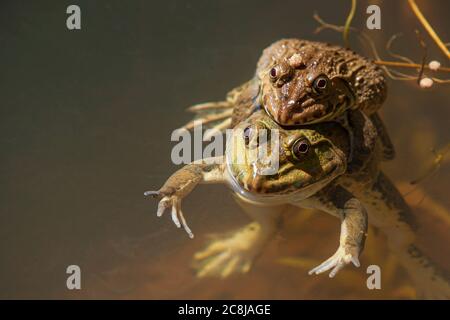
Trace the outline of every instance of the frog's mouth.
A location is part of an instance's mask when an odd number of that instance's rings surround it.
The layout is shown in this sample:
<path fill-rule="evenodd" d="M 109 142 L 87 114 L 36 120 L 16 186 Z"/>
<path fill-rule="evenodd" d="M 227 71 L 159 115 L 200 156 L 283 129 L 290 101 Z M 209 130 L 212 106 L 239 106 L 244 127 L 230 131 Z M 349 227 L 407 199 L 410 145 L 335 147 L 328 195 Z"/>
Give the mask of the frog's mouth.
<path fill-rule="evenodd" d="M 321 101 L 315 101 L 300 103 L 298 102 L 289 107 L 285 107 L 285 111 L 289 108 L 291 109 L 287 112 L 291 115 L 289 117 L 292 124 L 310 124 L 326 120 L 326 118 L 332 116 L 337 108 L 337 106 L 326 100 Z"/>
<path fill-rule="evenodd" d="M 350 102 L 347 98 L 340 102 L 334 102 L 328 97 L 321 98 L 320 100 L 314 100 L 311 98 L 302 99 L 301 101 L 289 101 L 286 103 L 275 103 L 272 98 L 269 97 L 264 105 L 265 109 L 274 119 L 278 123 L 282 125 L 297 125 L 312 124 L 325 121 L 334 117 L 336 117 L 338 112 L 342 112 L 348 108 Z"/>
<path fill-rule="evenodd" d="M 284 88 L 279 89 L 269 86 L 261 94 L 261 103 L 267 112 L 278 124 L 288 126 L 311 124 L 327 121 L 340 115 L 346 110 L 355 104 L 355 95 L 347 83 L 347 82 L 337 77 L 330 80 L 334 88 L 320 94 L 313 91 L 301 91 L 299 92 L 295 90 L 291 93 L 283 92 Z"/>
<path fill-rule="evenodd" d="M 282 195 L 275 193 L 263 193 L 265 194 L 255 193 L 251 192 L 245 188 L 243 184 L 240 183 L 235 176 L 232 171 L 231 166 L 227 161 L 227 168 L 226 173 L 228 178 L 227 180 L 231 189 L 245 199 L 256 202 L 265 203 L 272 203 L 270 204 L 279 203 L 283 203 L 287 202 L 291 197 L 292 199 L 292 194 L 286 194 Z"/>

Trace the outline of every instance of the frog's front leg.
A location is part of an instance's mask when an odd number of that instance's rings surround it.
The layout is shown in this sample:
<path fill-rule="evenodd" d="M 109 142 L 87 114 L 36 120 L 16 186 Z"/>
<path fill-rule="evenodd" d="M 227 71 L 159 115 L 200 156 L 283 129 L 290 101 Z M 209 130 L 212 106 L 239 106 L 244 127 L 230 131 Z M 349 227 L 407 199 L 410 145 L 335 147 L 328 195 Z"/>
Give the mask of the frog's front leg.
<path fill-rule="evenodd" d="M 339 247 L 333 256 L 318 266 L 309 271 L 309 274 L 319 274 L 327 271 L 333 268 L 329 274 L 330 277 L 334 277 L 342 268 L 351 262 L 357 267 L 360 267 L 359 256 L 363 250 L 367 227 L 367 215 L 365 210 L 361 204 L 357 199 L 354 198 L 347 201 L 344 206 L 341 213 L 341 230 Z"/>
<path fill-rule="evenodd" d="M 367 214 L 365 209 L 359 200 L 355 198 L 344 189 L 338 186 L 330 186 L 307 200 L 302 201 L 301 207 L 311 207 L 322 210 L 340 218 L 341 222 L 340 244 L 335 254 L 318 266 L 309 271 L 309 274 L 319 274 L 332 269 L 328 276 L 333 277 L 344 267 L 351 262 L 357 267 L 360 267 L 359 257 L 364 247 L 368 224 Z"/>
<path fill-rule="evenodd" d="M 174 224 L 179 228 L 183 227 L 191 239 L 194 236 L 188 225 L 181 209 L 181 200 L 185 197 L 200 183 L 218 183 L 225 182 L 224 174 L 224 164 L 223 157 L 217 157 L 196 161 L 187 165 L 174 173 L 164 184 L 158 191 L 148 191 L 143 194 L 149 196 L 160 199 L 158 206 L 157 215 L 159 218 L 167 208 L 172 208 L 171 214 Z"/>
<path fill-rule="evenodd" d="M 250 270 L 254 262 L 277 232 L 281 222 L 282 214 L 287 205 L 263 205 L 247 201 L 236 194 L 235 198 L 240 206 L 250 217 L 253 221 L 245 226 L 223 235 L 216 236 L 202 251 L 198 252 L 194 255 L 194 265 L 198 277 L 219 277 L 224 278 L 237 273 L 245 273 Z"/>

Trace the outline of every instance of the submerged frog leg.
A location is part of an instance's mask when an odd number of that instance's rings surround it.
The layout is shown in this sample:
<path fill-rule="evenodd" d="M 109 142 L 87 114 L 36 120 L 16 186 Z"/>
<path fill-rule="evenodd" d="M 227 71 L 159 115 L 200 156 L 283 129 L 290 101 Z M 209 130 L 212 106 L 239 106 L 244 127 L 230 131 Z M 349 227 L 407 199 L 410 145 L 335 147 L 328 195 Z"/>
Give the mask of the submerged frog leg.
<path fill-rule="evenodd" d="M 374 178 L 371 186 L 364 185 L 364 188 L 357 184 L 350 188 L 352 192 L 362 201 L 368 212 L 371 223 L 386 235 L 389 247 L 396 256 L 401 264 L 409 274 L 414 283 L 419 296 L 426 298 L 441 299 L 450 299 L 450 275 L 444 270 L 440 269 L 420 248 L 416 240 L 416 231 L 417 227 L 414 216 L 411 209 L 407 204 L 400 193 L 387 176 L 381 172 Z"/>
<path fill-rule="evenodd" d="M 164 184 L 158 191 L 146 191 L 144 195 L 160 199 L 158 204 L 157 215 L 160 218 L 166 209 L 171 208 L 171 216 L 174 223 L 178 228 L 183 227 L 191 239 L 194 236 L 187 223 L 181 208 L 181 200 L 185 197 L 200 183 L 218 183 L 225 182 L 225 178 L 223 174 L 224 167 L 222 157 L 217 157 L 196 161 L 183 167 L 174 173 Z"/>
<path fill-rule="evenodd" d="M 215 135 L 220 134 L 226 129 L 230 128 L 232 120 L 231 118 L 228 118 L 224 120 L 216 125 L 215 125 L 207 131 L 205 132 L 204 137 L 204 141 L 209 141 Z"/>
<path fill-rule="evenodd" d="M 217 121 L 229 118 L 231 118 L 233 111 L 232 109 L 228 109 L 219 113 L 216 113 L 205 115 L 202 117 L 197 118 L 189 122 L 181 128 L 189 130 L 192 129 L 196 126 L 200 125 L 204 126 Z"/>
<path fill-rule="evenodd" d="M 353 263 L 356 267 L 360 267 L 359 257 L 364 247 L 368 224 L 366 211 L 360 202 L 344 189 L 338 186 L 331 186 L 311 197 L 296 204 L 302 207 L 312 207 L 324 211 L 340 218 L 341 220 L 341 231 L 339 247 L 334 255 L 318 266 L 309 271 L 309 274 L 319 274 L 332 269 L 328 276 L 333 277 L 344 267 L 349 263 Z"/>
<path fill-rule="evenodd" d="M 377 131 L 381 144 L 382 148 L 381 153 L 382 151 L 382 160 L 386 161 L 391 160 L 395 158 L 395 148 L 391 140 L 383 121 L 382 120 L 377 112 L 374 113 L 370 115 L 370 119 L 375 127 Z"/>
<path fill-rule="evenodd" d="M 349 121 L 349 113 L 351 112 L 346 112 L 341 116 L 335 119 L 335 121 L 339 123 L 343 127 L 347 130 L 350 147 L 347 163 L 351 163 L 353 159 L 353 154 L 355 150 L 355 135 L 356 133 L 353 128 Z"/>
<path fill-rule="evenodd" d="M 217 237 L 202 250 L 194 255 L 194 260 L 193 265 L 197 272 L 197 277 L 219 277 L 224 278 L 236 273 L 245 273 L 249 271 L 254 261 L 260 254 L 264 248 L 277 232 L 281 221 L 282 213 L 285 209 L 287 205 L 262 205 L 247 201 L 236 195 L 236 200 L 240 206 L 254 221 L 239 229 Z"/>
<path fill-rule="evenodd" d="M 187 108 L 187 111 L 190 112 L 198 113 L 199 112 L 208 110 L 208 111 L 212 110 L 221 109 L 233 108 L 232 104 L 228 101 L 220 101 L 218 102 L 209 102 L 197 104 Z"/>

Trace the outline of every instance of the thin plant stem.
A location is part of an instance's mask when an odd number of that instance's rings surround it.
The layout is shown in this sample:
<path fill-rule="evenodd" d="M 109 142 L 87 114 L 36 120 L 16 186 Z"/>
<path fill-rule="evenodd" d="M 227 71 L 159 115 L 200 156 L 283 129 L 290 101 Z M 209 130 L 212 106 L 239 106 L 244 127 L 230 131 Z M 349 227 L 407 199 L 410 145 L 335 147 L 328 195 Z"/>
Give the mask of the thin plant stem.
<path fill-rule="evenodd" d="M 375 60 L 374 63 L 380 65 L 398 67 L 412 68 L 419 69 L 421 68 L 421 64 L 396 61 Z M 450 72 L 450 68 L 448 67 L 440 67 L 437 71 Z M 429 66 L 425 65 L 423 69 L 430 69 Z"/>
<path fill-rule="evenodd" d="M 349 36 L 350 26 L 355 14 L 356 8 L 356 0 L 352 0 L 352 2 L 351 9 L 347 18 L 344 26 L 343 37 L 344 42 L 346 47 L 349 48 L 350 48 L 349 41 Z"/>
<path fill-rule="evenodd" d="M 449 60 L 450 58 L 450 52 L 447 47 L 442 41 L 428 22 L 420 10 L 415 1 L 416 0 L 408 0 L 408 2 L 411 8 L 423 26 L 435 42 L 447 57 Z"/>

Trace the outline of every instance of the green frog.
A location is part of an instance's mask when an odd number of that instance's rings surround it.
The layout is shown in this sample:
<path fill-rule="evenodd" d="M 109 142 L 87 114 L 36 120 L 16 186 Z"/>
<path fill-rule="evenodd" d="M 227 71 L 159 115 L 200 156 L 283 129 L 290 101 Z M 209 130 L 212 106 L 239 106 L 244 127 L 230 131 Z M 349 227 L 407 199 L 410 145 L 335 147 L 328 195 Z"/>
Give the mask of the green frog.
<path fill-rule="evenodd" d="M 379 116 L 377 111 L 386 99 L 387 91 L 386 79 L 381 69 L 369 60 L 347 49 L 326 43 L 295 39 L 283 39 L 274 43 L 264 50 L 258 62 L 254 78 L 229 92 L 225 101 L 204 103 L 193 106 L 187 110 L 197 113 L 196 118 L 183 127 L 189 129 L 200 123 L 206 127 L 220 130 L 231 128 L 257 110 L 264 109 L 281 126 L 294 126 L 328 121 L 342 118 L 347 110 L 359 110 L 370 116 L 378 131 L 383 148 L 383 159 L 389 160 L 395 157 L 395 151 L 385 127 Z"/>
<path fill-rule="evenodd" d="M 414 241 L 414 223 L 411 212 L 398 191 L 377 166 L 383 153 L 376 128 L 367 116 L 360 112 L 350 112 L 349 122 L 355 133 L 355 142 L 351 144 L 347 127 L 337 122 L 327 122 L 287 129 L 282 128 L 261 109 L 235 127 L 224 156 L 196 161 L 175 172 L 158 191 L 150 191 L 145 194 L 160 198 L 157 213 L 160 217 L 166 209 L 171 208 L 173 221 L 179 227 L 183 227 L 192 238 L 193 236 L 181 209 L 181 202 L 199 183 L 224 183 L 230 187 L 242 209 L 252 218 L 253 222 L 231 233 L 216 239 L 194 257 L 199 277 L 210 276 L 226 277 L 233 273 L 247 272 L 256 258 L 278 230 L 283 212 L 290 206 L 319 209 L 341 219 L 341 233 L 338 249 L 329 259 L 310 271 L 310 275 L 330 271 L 329 276 L 334 277 L 342 268 L 351 263 L 360 267 L 359 257 L 364 247 L 368 221 L 386 234 L 390 245 L 425 297 L 449 297 L 450 290 L 447 276 L 440 272 L 428 258 L 424 256 Z M 265 149 L 264 157 L 269 158 L 276 153 L 278 158 L 278 166 L 274 172 L 266 173 L 268 161 L 255 156 L 255 150 Z M 275 147 L 271 146 L 257 133 L 266 130 L 277 137 Z M 355 147 L 353 159 L 349 161 L 350 149 Z"/>

